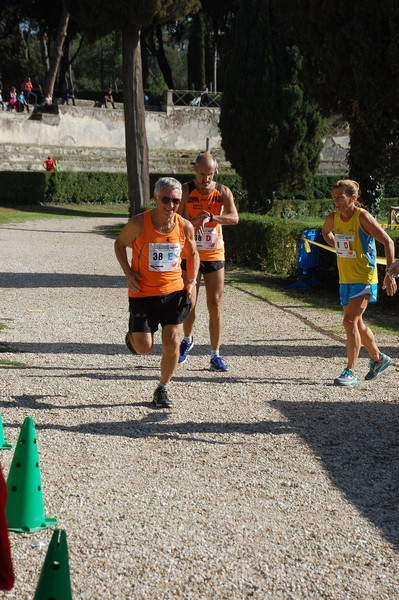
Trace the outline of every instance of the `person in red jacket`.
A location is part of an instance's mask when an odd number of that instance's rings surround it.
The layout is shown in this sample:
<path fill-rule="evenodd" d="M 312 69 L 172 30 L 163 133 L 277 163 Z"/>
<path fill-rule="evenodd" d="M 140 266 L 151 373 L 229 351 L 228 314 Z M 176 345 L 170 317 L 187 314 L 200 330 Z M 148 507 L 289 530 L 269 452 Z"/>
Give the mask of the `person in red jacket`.
<path fill-rule="evenodd" d="M 0 590 L 7 591 L 12 589 L 14 582 L 14 575 L 9 541 L 8 532 L 8 527 L 6 517 L 7 489 L 2 470 L 0 466 Z"/>
<path fill-rule="evenodd" d="M 29 105 L 31 97 L 33 100 L 34 106 L 38 105 L 37 104 L 37 95 L 32 91 L 33 89 L 33 85 L 30 77 L 28 77 L 24 80 L 23 87 L 24 91 L 25 99 L 28 105 Z"/>

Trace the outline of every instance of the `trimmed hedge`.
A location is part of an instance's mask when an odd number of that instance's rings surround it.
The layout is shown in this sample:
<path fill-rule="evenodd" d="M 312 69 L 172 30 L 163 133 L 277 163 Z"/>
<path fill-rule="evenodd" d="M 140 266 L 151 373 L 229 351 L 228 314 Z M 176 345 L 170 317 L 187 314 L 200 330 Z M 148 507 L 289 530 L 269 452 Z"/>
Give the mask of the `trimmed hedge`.
<path fill-rule="evenodd" d="M 90 203 L 101 204 L 124 203 L 128 201 L 127 173 L 81 172 L 62 171 L 49 173 L 44 171 L 32 172 L 0 171 L 0 203 L 9 205 L 72 204 L 83 204 Z M 279 217 L 285 220 L 299 220 L 307 216 L 323 218 L 333 209 L 331 198 L 331 188 L 338 178 L 319 174 L 314 180 L 313 199 L 301 199 L 301 192 L 292 200 L 289 195 L 275 198 L 268 216 Z M 232 190 L 239 212 L 246 212 L 247 194 L 238 175 L 233 173 L 220 173 L 214 179 L 228 186 Z M 399 205 L 399 197 L 387 197 L 381 200 L 378 218 L 386 223 L 389 205 Z M 181 173 L 174 176 L 183 183 L 193 178 L 195 173 Z M 156 180 L 165 173 L 150 173 L 150 188 L 152 193 Z"/>
<path fill-rule="evenodd" d="M 239 225 L 233 226 L 227 226 L 223 228 L 223 234 L 226 244 L 226 253 L 229 265 L 285 275 L 295 273 L 298 241 L 304 226 L 301 222 L 288 222 L 274 217 L 254 215 L 245 213 L 240 215 Z"/>
<path fill-rule="evenodd" d="M 0 172 L 0 203 L 14 206 L 23 205 L 37 206 L 43 204 L 85 204 L 90 203 L 101 204 L 124 203 L 128 202 L 127 187 L 127 178 L 125 173 L 77 172 L 45 172 Z"/>
<path fill-rule="evenodd" d="M 43 204 L 105 204 L 124 203 L 128 202 L 128 186 L 126 173 L 84 172 L 69 172 L 65 171 L 55 172 L 38 171 L 30 172 L 0 171 L 0 203 L 13 206 L 24 205 L 36 206 Z M 215 179 L 229 186 L 238 199 L 244 194 L 240 178 L 234 174 L 218 175 Z M 166 174 L 150 173 L 150 188 L 152 193 L 157 179 Z M 194 178 L 194 173 L 173 175 L 183 183 Z"/>

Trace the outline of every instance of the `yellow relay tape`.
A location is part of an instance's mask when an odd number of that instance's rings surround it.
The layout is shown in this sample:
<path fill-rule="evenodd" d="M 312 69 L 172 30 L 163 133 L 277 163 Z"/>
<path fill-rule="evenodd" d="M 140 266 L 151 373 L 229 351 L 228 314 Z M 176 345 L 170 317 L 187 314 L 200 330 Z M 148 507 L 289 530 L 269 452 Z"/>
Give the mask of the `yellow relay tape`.
<path fill-rule="evenodd" d="M 333 247 L 310 240 L 302 236 L 301 238 L 304 242 L 304 246 L 305 250 L 307 253 L 311 252 L 310 244 L 313 244 L 329 251 L 332 252 L 336 253 L 335 249 Z M 384 257 L 377 257 L 376 262 L 378 263 L 376 264 L 386 265 L 386 258 Z"/>

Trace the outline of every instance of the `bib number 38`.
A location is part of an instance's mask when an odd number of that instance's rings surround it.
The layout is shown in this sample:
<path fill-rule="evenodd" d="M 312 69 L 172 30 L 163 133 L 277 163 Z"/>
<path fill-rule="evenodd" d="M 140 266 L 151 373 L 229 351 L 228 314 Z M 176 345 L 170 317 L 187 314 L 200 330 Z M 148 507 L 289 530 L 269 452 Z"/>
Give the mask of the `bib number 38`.
<path fill-rule="evenodd" d="M 173 271 L 177 269 L 179 264 L 180 250 L 180 244 L 161 244 L 149 243 L 149 271 L 158 271 L 162 272 Z"/>

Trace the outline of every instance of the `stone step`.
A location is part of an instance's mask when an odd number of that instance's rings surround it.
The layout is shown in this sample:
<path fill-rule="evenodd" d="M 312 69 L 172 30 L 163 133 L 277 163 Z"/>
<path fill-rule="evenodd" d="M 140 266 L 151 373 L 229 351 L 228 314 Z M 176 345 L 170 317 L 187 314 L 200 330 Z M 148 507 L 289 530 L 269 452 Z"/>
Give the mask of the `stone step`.
<path fill-rule="evenodd" d="M 45 147 L 29 144 L 23 146 L 8 144 L 4 144 L 0 149 L 0 171 L 43 171 L 43 162 L 48 155 L 52 155 L 58 160 L 63 171 L 89 171 L 126 172 L 126 157 L 124 148 L 103 148 L 71 147 L 59 146 L 53 147 L 49 146 Z M 175 150 L 149 150 L 149 172 L 170 173 L 186 173 L 191 171 L 196 156 L 195 152 Z M 230 164 L 225 160 L 223 152 L 220 150 L 215 153 L 224 172 L 232 171 Z"/>

